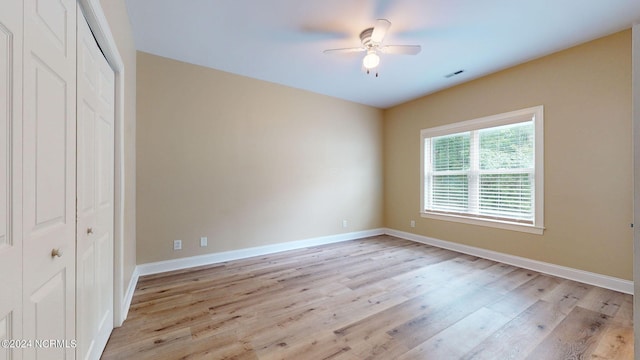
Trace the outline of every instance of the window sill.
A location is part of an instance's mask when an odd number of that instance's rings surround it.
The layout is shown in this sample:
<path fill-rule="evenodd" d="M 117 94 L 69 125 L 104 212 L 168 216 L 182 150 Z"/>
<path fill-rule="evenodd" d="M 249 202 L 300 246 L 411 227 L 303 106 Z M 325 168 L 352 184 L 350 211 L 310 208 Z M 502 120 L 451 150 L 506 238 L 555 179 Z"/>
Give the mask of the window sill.
<path fill-rule="evenodd" d="M 437 213 L 422 212 L 420 217 L 446 221 L 455 222 L 476 225 L 496 228 L 514 231 L 523 232 L 539 235 L 542 235 L 544 231 L 544 227 L 503 221 L 462 216 Z"/>

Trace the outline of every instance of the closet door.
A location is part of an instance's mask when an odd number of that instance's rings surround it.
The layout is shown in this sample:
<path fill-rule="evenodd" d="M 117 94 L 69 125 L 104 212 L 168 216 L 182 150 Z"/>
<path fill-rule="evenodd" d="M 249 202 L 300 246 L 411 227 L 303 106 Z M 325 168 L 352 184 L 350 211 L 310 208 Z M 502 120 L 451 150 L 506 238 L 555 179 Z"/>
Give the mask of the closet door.
<path fill-rule="evenodd" d="M 77 311 L 78 359 L 99 359 L 113 328 L 113 256 L 114 188 L 114 74 L 100 50 L 80 10 L 78 14 L 77 97 L 77 292 Z"/>
<path fill-rule="evenodd" d="M 18 0 L 0 1 L 0 288 L 2 293 L 0 297 L 0 340 L 22 339 L 22 273 L 21 196 L 21 174 L 19 161 L 21 157 L 21 132 L 22 70 L 22 2 Z M 21 350 L 0 347 L 0 360 L 11 359 L 21 359 Z"/>
<path fill-rule="evenodd" d="M 23 181 L 23 316 L 23 335 L 24 339 L 57 340 L 44 346 L 28 348 L 24 352 L 24 359 L 73 359 L 75 355 L 75 254 L 76 206 L 75 202 L 76 148 L 76 0 L 24 0 L 23 115 L 23 157 L 22 161 Z"/>

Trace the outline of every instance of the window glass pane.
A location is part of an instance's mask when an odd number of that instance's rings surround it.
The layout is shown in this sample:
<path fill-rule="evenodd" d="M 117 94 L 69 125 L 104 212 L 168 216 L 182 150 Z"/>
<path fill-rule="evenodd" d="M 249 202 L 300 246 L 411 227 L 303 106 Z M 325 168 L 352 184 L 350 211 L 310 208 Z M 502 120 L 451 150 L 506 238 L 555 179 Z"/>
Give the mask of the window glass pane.
<path fill-rule="evenodd" d="M 449 211 L 466 211 L 468 207 L 468 179 L 466 175 L 437 175 L 433 177 L 432 206 L 432 210 Z"/>
<path fill-rule="evenodd" d="M 508 125 L 479 130 L 480 150 L 480 169 L 484 170 L 491 169 L 503 169 L 534 168 L 534 126 L 532 121 L 528 122 Z"/>
<path fill-rule="evenodd" d="M 479 193 L 479 210 L 481 215 L 506 217 L 523 220 L 533 220 L 533 215 L 532 202 L 533 190 L 532 173 L 502 174 L 484 174 L 480 176 Z"/>
<path fill-rule="evenodd" d="M 470 159 L 470 149 L 469 145 L 470 133 L 466 132 L 433 138 L 433 171 L 450 171 L 465 170 L 469 169 Z"/>

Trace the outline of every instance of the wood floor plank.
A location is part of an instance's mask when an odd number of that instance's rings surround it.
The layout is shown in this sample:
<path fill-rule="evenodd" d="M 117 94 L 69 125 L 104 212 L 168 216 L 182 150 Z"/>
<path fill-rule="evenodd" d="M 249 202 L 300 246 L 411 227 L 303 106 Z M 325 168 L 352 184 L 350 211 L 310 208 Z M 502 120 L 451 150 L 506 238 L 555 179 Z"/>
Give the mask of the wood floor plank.
<path fill-rule="evenodd" d="M 618 322 L 627 327 L 633 327 L 633 296 L 624 294 L 622 294 L 622 300 L 618 311 L 615 315 L 614 319 Z"/>
<path fill-rule="evenodd" d="M 462 357 L 462 359 L 472 359 L 477 360 L 484 359 L 488 360 L 499 359 L 524 359 L 555 327 L 565 316 L 556 309 L 556 305 L 539 299 L 538 301 L 510 321 Z"/>
<path fill-rule="evenodd" d="M 482 286 L 482 282 L 472 287 L 465 281 L 458 279 L 458 281 L 450 281 L 445 284 L 433 287 L 423 293 L 397 305 L 352 323 L 334 331 L 339 336 L 343 336 L 349 339 L 365 339 L 371 336 L 376 332 L 388 332 L 406 323 L 415 322 L 417 318 L 425 317 L 429 314 L 437 311 L 451 303 L 451 299 L 467 299 L 465 296 L 470 294 Z"/>
<path fill-rule="evenodd" d="M 491 288 L 501 293 L 501 294 L 505 294 L 519 287 L 532 279 L 538 275 L 538 273 L 530 270 L 519 268 L 514 268 L 514 270 L 496 281 L 487 286 Z"/>
<path fill-rule="evenodd" d="M 334 336 L 329 332 L 308 332 L 304 338 L 291 346 L 285 345 L 279 345 L 278 349 L 264 348 L 256 354 L 262 360 L 299 359 L 354 359 L 360 359 L 353 352 L 351 348 L 336 340 Z"/>
<path fill-rule="evenodd" d="M 564 280 L 554 289 L 541 297 L 542 299 L 549 302 L 557 304 L 561 312 L 566 315 L 570 313 L 579 302 L 589 293 L 590 287 L 587 285 L 573 281 L 568 280 Z"/>
<path fill-rule="evenodd" d="M 393 336 L 395 341 L 406 344 L 407 348 L 413 348 L 477 311 L 489 303 L 493 302 L 500 295 L 483 288 L 479 288 L 475 290 L 450 300 L 444 306 L 432 309 L 432 312 L 424 314 L 400 325 L 386 332 Z"/>
<path fill-rule="evenodd" d="M 527 359 L 583 359 L 590 358 L 590 354 L 594 351 L 598 344 L 599 339 L 601 338 L 610 321 L 611 317 L 601 313 L 579 307 L 575 307 L 554 329 L 546 338 L 543 342 L 539 345 L 528 355 Z"/>
<path fill-rule="evenodd" d="M 577 305 L 584 308 L 610 316 L 615 316 L 623 305 L 625 297 L 628 298 L 626 295 L 612 290 L 596 287 L 591 287 L 585 297 L 578 302 Z"/>
<path fill-rule="evenodd" d="M 351 345 L 355 353 L 359 359 L 374 360 L 394 359 L 394 354 L 403 354 L 411 350 L 402 344 L 397 342 L 393 342 L 393 337 L 384 332 L 379 332 L 361 342 L 355 342 Z"/>
<path fill-rule="evenodd" d="M 383 235 L 369 238 L 290 251 L 172 272 L 141 277 L 136 288 L 127 320 L 112 333 L 101 359 L 261 359 L 336 359 L 351 360 L 374 359 L 518 359 L 589 355 L 593 359 L 632 359 L 633 349 L 632 296 L 559 278 L 476 257 Z M 600 321 L 601 326 L 593 328 L 594 321 Z"/>
<path fill-rule="evenodd" d="M 481 269 L 485 271 L 475 271 L 465 274 L 438 287 L 436 292 L 425 294 L 431 297 L 425 301 L 430 305 L 425 307 L 422 312 L 417 312 L 415 317 L 386 332 L 393 337 L 390 341 L 403 344 L 407 348 L 411 349 L 467 317 L 481 308 L 495 301 L 502 296 L 500 292 L 493 291 L 488 285 L 497 281 L 514 270 L 514 268 L 493 262 L 489 262 L 489 266 L 475 267 Z M 386 353 L 386 358 L 395 358 L 401 354 Z M 438 301 L 439 297 L 445 301 Z"/>
<path fill-rule="evenodd" d="M 443 359 L 460 359 L 511 319 L 493 310 L 483 307 L 449 327 L 431 337 L 427 340 L 398 357 L 398 360 Z"/>
<path fill-rule="evenodd" d="M 532 305 L 545 295 L 554 290 L 560 284 L 560 280 L 554 277 L 538 274 L 522 285 L 504 295 L 499 301 L 489 306 L 492 310 L 497 311 L 508 317 L 514 317 Z"/>
<path fill-rule="evenodd" d="M 182 347 L 184 343 L 191 341 L 191 334 L 189 328 L 182 328 L 177 330 L 166 332 L 160 335 L 140 336 L 136 337 L 136 341 L 126 341 L 126 339 L 122 339 L 116 343 L 116 342 L 109 340 L 110 343 L 105 350 L 101 359 L 125 359 L 132 358 L 151 359 L 154 355 L 163 354 L 167 347 L 171 347 L 174 344 L 178 344 L 178 347 Z"/>
<path fill-rule="evenodd" d="M 633 343 L 633 328 L 614 321 L 605 330 L 592 353 L 590 354 L 590 358 L 595 360 L 598 359 L 600 360 L 633 359 L 634 348 Z"/>

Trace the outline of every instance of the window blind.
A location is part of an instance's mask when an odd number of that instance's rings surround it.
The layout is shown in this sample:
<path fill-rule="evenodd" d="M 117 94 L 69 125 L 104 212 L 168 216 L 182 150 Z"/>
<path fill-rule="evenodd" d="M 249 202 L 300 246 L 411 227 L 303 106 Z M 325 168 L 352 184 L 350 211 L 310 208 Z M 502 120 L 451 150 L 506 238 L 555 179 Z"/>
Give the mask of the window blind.
<path fill-rule="evenodd" d="M 474 216 L 528 223 L 533 223 L 535 214 L 534 197 L 535 171 L 535 134 L 533 120 L 443 135 L 424 138 L 425 160 L 425 211 L 439 212 Z"/>

